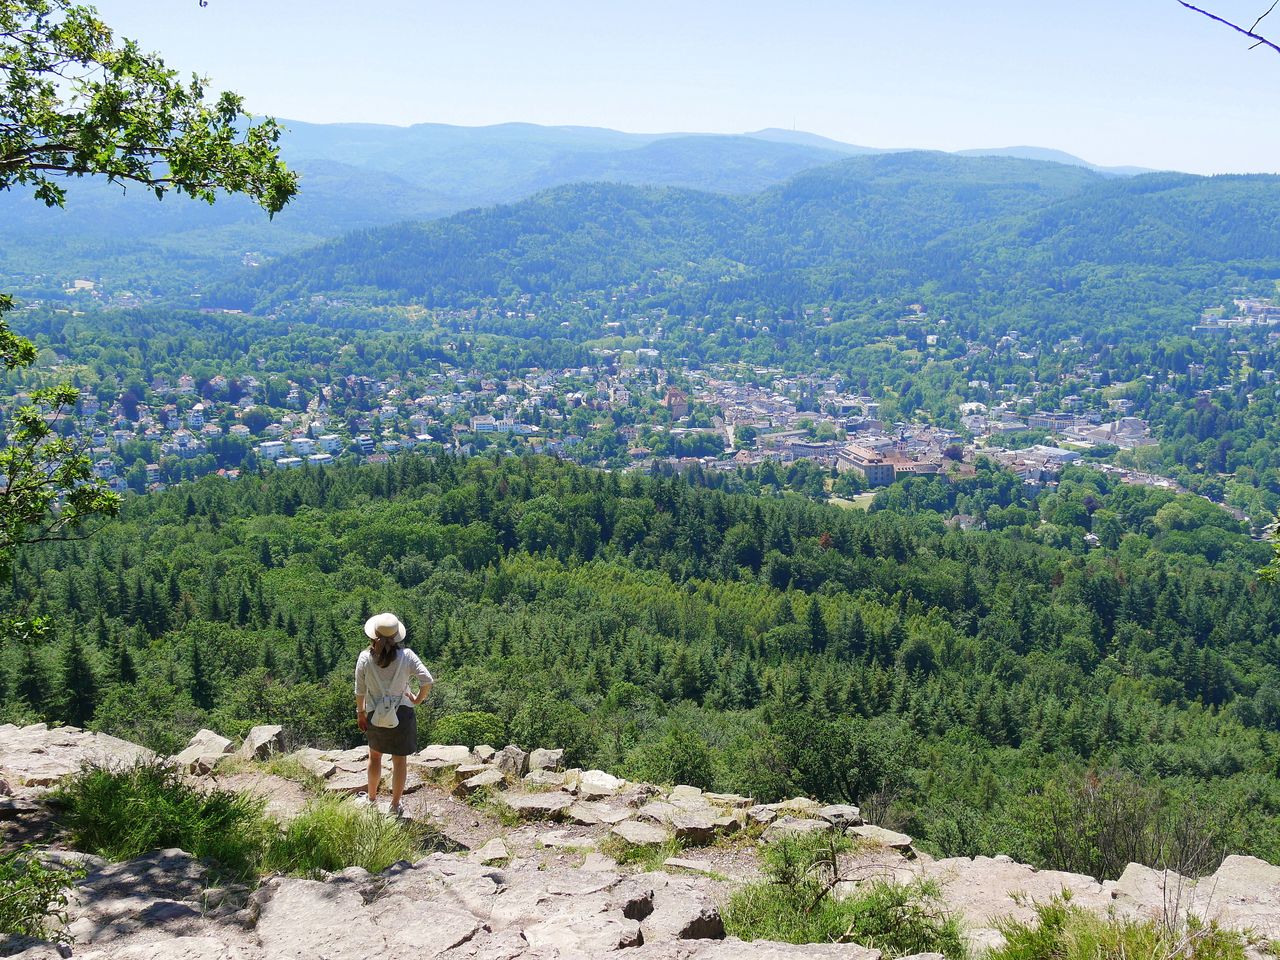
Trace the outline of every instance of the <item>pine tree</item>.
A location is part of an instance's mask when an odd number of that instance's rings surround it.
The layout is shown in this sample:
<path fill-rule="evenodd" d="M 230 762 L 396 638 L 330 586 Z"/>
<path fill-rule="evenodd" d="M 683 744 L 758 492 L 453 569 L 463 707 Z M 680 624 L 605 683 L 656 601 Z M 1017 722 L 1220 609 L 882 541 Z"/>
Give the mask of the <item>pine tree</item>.
<path fill-rule="evenodd" d="M 810 651 L 820 654 L 826 651 L 829 640 L 829 633 L 823 612 L 818 597 L 813 595 L 809 601 L 806 619 L 806 624 L 810 641 Z"/>
<path fill-rule="evenodd" d="M 45 671 L 38 661 L 33 646 L 27 645 L 24 649 L 21 666 L 18 675 L 15 692 L 17 699 L 24 703 L 40 716 L 49 716 L 48 690 Z"/>
<path fill-rule="evenodd" d="M 190 682 L 189 689 L 193 703 L 203 709 L 210 709 L 213 705 L 213 692 L 212 687 L 203 665 L 199 644 L 193 641 L 191 648 L 190 663 Z"/>
<path fill-rule="evenodd" d="M 98 687 L 86 650 L 74 631 L 63 648 L 59 670 L 62 699 L 61 712 L 64 720 L 73 726 L 84 727 L 93 716 L 98 700 Z"/>

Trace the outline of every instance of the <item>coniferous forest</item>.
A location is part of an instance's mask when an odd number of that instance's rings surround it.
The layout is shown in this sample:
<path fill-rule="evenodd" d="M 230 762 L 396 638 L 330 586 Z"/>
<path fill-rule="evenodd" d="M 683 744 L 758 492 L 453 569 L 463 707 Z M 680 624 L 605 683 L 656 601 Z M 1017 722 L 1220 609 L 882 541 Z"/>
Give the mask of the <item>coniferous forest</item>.
<path fill-rule="evenodd" d="M 771 499 L 731 492 L 725 476 L 617 475 L 537 457 L 460 459 L 409 455 L 385 465 L 202 480 L 128 502 L 121 516 L 84 541 L 43 545 L 20 554 L 0 602 L 29 612 L 0 655 L 4 718 L 94 726 L 172 752 L 203 724 L 236 735 L 269 716 L 298 743 L 352 745 L 360 738 L 351 715 L 350 674 L 364 616 L 396 609 L 439 684 L 418 717 L 424 742 L 558 744 L 573 764 L 599 766 L 657 782 L 686 782 L 773 798 L 800 793 L 859 802 L 877 821 L 907 827 L 940 854 L 1008 853 L 1032 862 L 1106 873 L 1133 851 L 1078 849 L 1061 836 L 1065 818 L 1106 803 L 1158 824 L 1173 815 L 1210 847 L 1280 856 L 1280 597 L 1254 575 L 1269 553 L 1226 514 L 1196 497 L 1119 484 L 1092 469 L 1069 469 L 1057 490 L 1030 501 L 1017 481 L 984 461 L 976 477 L 949 485 L 919 477 L 881 493 L 870 511 L 844 510 L 791 495 Z M 944 522 L 959 506 L 991 517 L 999 529 L 960 531 Z M 1079 539 L 1089 518 L 1106 542 L 1091 551 Z"/>

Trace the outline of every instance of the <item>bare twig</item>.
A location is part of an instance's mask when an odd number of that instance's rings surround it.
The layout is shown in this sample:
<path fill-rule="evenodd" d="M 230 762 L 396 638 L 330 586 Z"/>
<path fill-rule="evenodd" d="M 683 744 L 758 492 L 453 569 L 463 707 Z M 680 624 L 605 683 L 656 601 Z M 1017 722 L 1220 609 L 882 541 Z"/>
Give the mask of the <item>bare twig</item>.
<path fill-rule="evenodd" d="M 1248 29 L 1184 0 L 1176 0 L 1181 6 L 1222 24 L 1246 36 L 1255 41 L 1248 49 L 1253 49 L 1259 46 L 1265 46 L 1280 54 L 1280 45 L 1255 32 L 1257 27 L 1266 16 L 1272 12 L 1280 1 L 1273 2 L 1272 6 L 1254 22 L 1253 26 Z"/>

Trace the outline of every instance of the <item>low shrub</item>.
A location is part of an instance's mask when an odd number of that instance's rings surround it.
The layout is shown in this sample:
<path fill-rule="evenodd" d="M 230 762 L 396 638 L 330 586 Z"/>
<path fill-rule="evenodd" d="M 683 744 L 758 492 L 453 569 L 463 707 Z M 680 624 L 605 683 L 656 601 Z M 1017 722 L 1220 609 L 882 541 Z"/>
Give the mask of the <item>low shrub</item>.
<path fill-rule="evenodd" d="M 959 960 L 968 956 L 958 920 L 943 909 L 937 884 L 919 879 L 906 885 L 877 879 L 860 885 L 850 896 L 838 898 L 834 891 L 845 878 L 841 871 L 840 856 L 852 847 L 846 837 L 830 834 L 779 840 L 763 848 L 765 880 L 744 886 L 732 896 L 724 915 L 726 933 L 744 940 L 768 939 L 798 944 L 848 942 L 879 949 L 889 958 L 928 952 L 939 952 L 950 960 Z"/>
<path fill-rule="evenodd" d="M 265 799 L 251 795 L 215 788 L 204 790 L 187 780 L 175 766 L 156 760 L 119 768 L 88 766 L 62 782 L 55 799 L 65 806 L 64 822 L 74 848 L 115 860 L 126 860 L 156 849 L 178 847 L 199 858 L 208 857 L 232 878 L 248 879 L 255 875 L 266 843 L 276 827 L 264 816 Z"/>
<path fill-rule="evenodd" d="M 1035 904 L 1035 921 L 1025 922 L 1009 918 L 998 921 L 997 926 L 1007 942 L 1003 947 L 991 951 L 985 960 L 1132 960 L 1137 957 L 1158 960 L 1246 960 L 1246 940 L 1241 934 L 1193 921 L 1175 928 L 1152 921 L 1139 921 L 1099 915 L 1071 903 L 1068 893 L 1046 902 Z"/>
<path fill-rule="evenodd" d="M 446 744 L 459 744 L 472 748 L 484 744 L 499 747 L 505 739 L 505 726 L 500 717 L 490 713 L 479 711 L 471 711 L 444 715 L 437 719 L 431 732 L 431 736 L 434 742 Z"/>
<path fill-rule="evenodd" d="M 266 867 L 270 870 L 301 876 L 314 877 L 324 872 L 338 871 L 350 866 L 359 866 L 374 874 L 401 860 L 413 860 L 422 853 L 423 845 L 410 824 L 384 816 L 372 808 L 361 809 L 342 799 L 327 797 L 312 801 L 271 844 L 265 859 Z"/>
<path fill-rule="evenodd" d="M 6 854 L 0 854 L 0 937 L 24 937 L 61 941 L 66 920 L 64 911 L 72 887 L 81 874 L 77 871 L 44 864 L 33 847 L 25 846 Z"/>

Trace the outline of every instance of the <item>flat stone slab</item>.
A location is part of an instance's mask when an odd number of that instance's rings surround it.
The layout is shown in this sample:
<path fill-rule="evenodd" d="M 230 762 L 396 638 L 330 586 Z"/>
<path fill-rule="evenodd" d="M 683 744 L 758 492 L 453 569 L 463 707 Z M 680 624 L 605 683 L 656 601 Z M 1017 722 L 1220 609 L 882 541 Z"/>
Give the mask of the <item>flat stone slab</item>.
<path fill-rule="evenodd" d="M 910 849 L 913 841 L 910 836 L 873 825 L 865 824 L 850 828 L 850 833 L 877 845 L 900 850 Z"/>
<path fill-rule="evenodd" d="M 548 819 L 558 819 L 574 802 L 574 798 L 569 794 L 558 791 L 525 794 L 509 793 L 503 796 L 503 803 L 522 818 L 531 820 Z"/>
<path fill-rule="evenodd" d="M 337 768 L 335 762 L 322 752 L 313 748 L 305 748 L 290 755 L 308 772 L 321 779 L 326 779 L 334 774 Z"/>
<path fill-rule="evenodd" d="M 566 776 L 564 772 L 541 768 L 535 768 L 523 777 L 525 783 L 532 785 L 562 787 L 566 784 Z"/>
<path fill-rule="evenodd" d="M 578 796 L 584 799 L 599 799 L 613 796 L 621 791 L 626 785 L 626 781 L 599 770 L 589 770 L 580 774 L 577 780 L 576 789 Z"/>
<path fill-rule="evenodd" d="M 735 809 L 748 809 L 754 805 L 753 798 L 735 794 L 703 792 L 702 798 L 710 803 Z"/>
<path fill-rule="evenodd" d="M 710 876 L 718 873 L 712 864 L 702 861 L 686 858 L 672 857 L 664 860 L 663 866 L 668 869 L 688 871 Z"/>
<path fill-rule="evenodd" d="M 584 826 L 592 826 L 600 824 L 616 824 L 628 819 L 633 815 L 634 811 L 614 805 L 590 801 L 576 801 L 566 811 L 565 818 L 572 823 Z"/>
<path fill-rule="evenodd" d="M 472 762 L 473 758 L 471 750 L 464 745 L 430 745 L 417 752 L 411 759 L 426 763 L 433 762 L 458 766 Z"/>
<path fill-rule="evenodd" d="M 747 815 L 750 820 L 758 824 L 765 825 L 769 824 L 778 818 L 778 812 L 765 805 L 757 805 L 750 807 L 747 811 Z"/>
<path fill-rule="evenodd" d="M 354 794 L 368 789 L 368 778 L 366 773 L 339 772 L 335 774 L 324 782 L 323 788 L 327 793 Z"/>
<path fill-rule="evenodd" d="M 128 766 L 139 760 L 148 760 L 156 757 L 152 751 L 132 743 L 104 734 L 87 732 L 75 727 L 49 727 L 43 723 L 19 727 L 7 724 L 0 727 L 0 774 L 14 786 L 22 785 L 42 787 L 52 786 L 67 775 L 78 772 L 86 763 L 113 767 Z"/>
<path fill-rule="evenodd" d="M 670 824 L 676 839 L 689 844 L 701 845 L 709 843 L 714 840 L 717 830 L 717 818 L 708 812 L 691 812 L 681 811 L 672 817 Z"/>
<path fill-rule="evenodd" d="M 547 771 L 560 769 L 562 765 L 564 749 L 534 749 L 529 755 L 528 764 L 530 771 L 541 770 Z"/>
<path fill-rule="evenodd" d="M 477 850 L 473 851 L 470 855 L 470 859 L 485 865 L 505 864 L 512 856 L 511 850 L 503 839 L 499 837 L 494 837 Z"/>
<path fill-rule="evenodd" d="M 799 817 L 818 817 L 822 805 L 813 800 L 802 797 L 799 797 L 767 805 L 769 809 L 780 815 L 789 815 Z"/>
<path fill-rule="evenodd" d="M 631 844 L 639 846 L 654 845 L 665 843 L 671 839 L 671 834 L 665 829 L 654 824 L 632 819 L 624 821 L 614 826 L 610 832 L 612 836 L 617 837 Z"/>
<path fill-rule="evenodd" d="M 863 825 L 859 807 L 846 804 L 835 804 L 822 807 L 818 812 L 818 817 L 827 821 L 837 828 L 844 829 L 849 827 Z"/>
<path fill-rule="evenodd" d="M 768 843 L 775 842 L 781 839 L 827 832 L 832 829 L 831 824 L 824 820 L 818 819 L 802 819 L 789 816 L 783 816 L 776 820 L 767 828 L 762 836 L 762 842 Z"/>
<path fill-rule="evenodd" d="M 502 771 L 495 768 L 486 768 L 461 782 L 456 789 L 459 793 L 466 795 L 474 794 L 480 790 L 498 787 L 505 783 L 505 777 Z"/>

